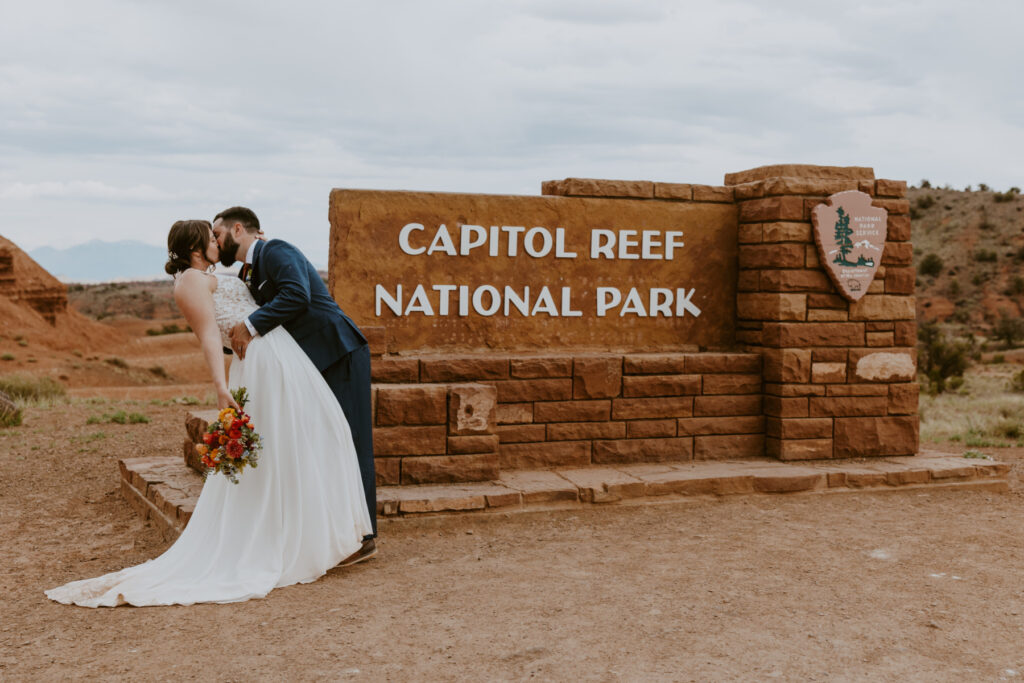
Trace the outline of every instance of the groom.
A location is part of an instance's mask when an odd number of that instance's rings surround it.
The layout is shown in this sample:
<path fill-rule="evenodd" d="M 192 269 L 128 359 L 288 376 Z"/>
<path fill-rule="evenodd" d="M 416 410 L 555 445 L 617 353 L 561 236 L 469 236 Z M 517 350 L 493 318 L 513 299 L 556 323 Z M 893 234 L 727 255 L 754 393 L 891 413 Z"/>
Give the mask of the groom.
<path fill-rule="evenodd" d="M 240 275 L 261 307 L 231 331 L 232 350 L 242 359 L 251 339 L 282 324 L 322 374 L 342 408 L 349 423 L 356 451 L 373 531 L 372 535 L 365 537 L 362 548 L 344 561 L 342 565 L 354 564 L 376 555 L 376 497 L 370 392 L 370 353 L 365 337 L 331 297 L 317 271 L 297 248 L 281 240 L 262 241 L 258 217 L 247 207 L 232 207 L 221 212 L 214 218 L 213 229 L 220 248 L 222 265 L 229 266 L 239 259 L 244 263 Z"/>

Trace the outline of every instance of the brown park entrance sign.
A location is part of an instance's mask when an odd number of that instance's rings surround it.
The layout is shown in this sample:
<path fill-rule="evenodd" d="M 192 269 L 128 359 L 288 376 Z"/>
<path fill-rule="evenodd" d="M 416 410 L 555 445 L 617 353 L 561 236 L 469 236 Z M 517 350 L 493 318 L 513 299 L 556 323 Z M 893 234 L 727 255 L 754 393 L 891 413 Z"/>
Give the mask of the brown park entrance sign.
<path fill-rule="evenodd" d="M 872 197 L 864 192 L 854 190 L 836 193 L 830 196 L 828 202 L 815 207 L 812 215 L 815 239 L 821 261 L 826 267 L 826 271 L 841 295 L 849 301 L 857 301 L 866 293 L 881 263 L 887 232 L 887 211 L 883 208 L 872 206 Z"/>
<path fill-rule="evenodd" d="M 391 352 L 510 351 L 636 351 L 728 347 L 735 343 L 737 256 L 737 222 L 734 204 L 552 196 L 516 196 L 357 190 L 336 190 L 330 195 L 332 290 L 344 309 L 361 325 L 384 326 Z"/>

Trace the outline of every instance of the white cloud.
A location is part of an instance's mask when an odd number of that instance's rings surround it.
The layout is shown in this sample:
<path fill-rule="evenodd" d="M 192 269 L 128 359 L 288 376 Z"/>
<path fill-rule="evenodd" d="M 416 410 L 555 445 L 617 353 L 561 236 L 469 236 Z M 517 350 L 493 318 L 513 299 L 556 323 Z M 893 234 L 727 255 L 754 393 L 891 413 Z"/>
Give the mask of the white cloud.
<path fill-rule="evenodd" d="M 17 182 L 0 188 L 0 200 L 68 199 L 89 200 L 103 200 L 115 202 L 133 202 L 164 201 L 173 199 L 173 195 L 148 185 L 138 185 L 127 187 L 114 186 L 98 181 L 46 181 L 34 183 Z"/>

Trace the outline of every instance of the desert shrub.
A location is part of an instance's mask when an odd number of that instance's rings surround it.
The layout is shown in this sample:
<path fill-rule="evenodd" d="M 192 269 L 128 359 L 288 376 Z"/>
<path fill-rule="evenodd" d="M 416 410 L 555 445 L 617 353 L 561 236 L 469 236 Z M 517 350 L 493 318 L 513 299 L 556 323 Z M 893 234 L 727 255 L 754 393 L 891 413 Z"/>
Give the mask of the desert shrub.
<path fill-rule="evenodd" d="M 1003 341 L 1007 348 L 1015 347 L 1018 340 L 1024 338 L 1024 320 L 1003 314 L 1000 319 L 993 328 L 993 335 L 995 339 Z"/>
<path fill-rule="evenodd" d="M 13 354 L 9 353 L 5 353 L 1 355 L 0 356 L 0 360 L 7 361 L 12 361 L 16 359 L 16 358 Z"/>
<path fill-rule="evenodd" d="M 105 360 L 105 362 L 115 367 L 123 369 L 127 369 L 129 367 L 127 362 L 122 359 L 118 357 L 112 357 Z"/>
<path fill-rule="evenodd" d="M 988 362 L 990 364 L 996 365 L 1000 365 L 1005 363 L 1005 354 L 994 354 Z"/>
<path fill-rule="evenodd" d="M 156 376 L 164 379 L 169 378 L 169 375 L 165 369 L 161 366 L 153 366 L 148 369 L 152 374 Z"/>
<path fill-rule="evenodd" d="M 920 187 L 923 189 L 930 189 L 932 186 L 929 180 L 923 178 L 920 182 Z"/>
<path fill-rule="evenodd" d="M 980 262 L 996 262 L 998 258 L 997 252 L 984 249 L 976 249 L 973 255 L 975 261 Z"/>
<path fill-rule="evenodd" d="M 20 409 L 14 402 L 10 396 L 3 392 L 0 392 L 0 428 L 20 425 L 22 421 L 22 413 Z"/>
<path fill-rule="evenodd" d="M 1009 389 L 1011 392 L 1024 393 L 1024 370 L 1022 370 L 1013 375 L 1009 383 Z"/>
<path fill-rule="evenodd" d="M 994 426 L 994 430 L 997 435 L 1009 439 L 1020 439 L 1024 432 L 1021 423 L 1017 421 L 1004 419 L 999 422 Z"/>
<path fill-rule="evenodd" d="M 950 283 L 949 290 L 949 294 L 953 297 L 957 297 L 961 292 L 961 288 L 959 284 L 958 280 L 954 279 Z"/>
<path fill-rule="evenodd" d="M 1015 296 L 1024 294 L 1024 277 L 1019 276 L 1015 276 L 1011 281 L 1006 291 L 1006 295 Z"/>
<path fill-rule="evenodd" d="M 936 322 L 922 322 L 918 329 L 919 349 L 918 366 L 926 381 L 928 391 L 933 394 L 941 393 L 950 388 L 956 390 L 963 382 L 963 375 L 969 364 L 970 345 L 966 342 L 960 341 L 948 342 Z"/>
<path fill-rule="evenodd" d="M 994 193 L 993 198 L 994 202 L 999 203 L 1009 202 L 1014 200 L 1017 195 L 1011 191 L 1006 192 L 998 192 Z"/>
<path fill-rule="evenodd" d="M 990 191 L 991 187 L 984 183 L 979 183 L 978 186 L 979 191 L 986 192 Z"/>
<path fill-rule="evenodd" d="M 924 275 L 935 276 L 942 272 L 944 264 L 942 258 L 933 253 L 928 253 L 921 261 L 918 267 L 918 272 Z"/>
<path fill-rule="evenodd" d="M 147 329 L 146 334 L 149 336 L 157 336 L 191 331 L 190 326 L 185 326 L 184 328 L 180 327 L 175 323 L 171 324 L 164 324 L 161 329 L 153 328 Z"/>
<path fill-rule="evenodd" d="M 934 206 L 936 202 L 935 198 L 932 195 L 928 194 L 920 197 L 916 200 L 915 206 L 920 210 L 926 210 Z"/>
<path fill-rule="evenodd" d="M 52 399 L 64 396 L 66 391 L 63 385 L 48 377 L 37 377 L 18 375 L 9 375 L 0 378 L 0 391 L 6 393 L 14 400 L 33 401 Z"/>
<path fill-rule="evenodd" d="M 982 285 L 985 281 L 985 275 L 978 273 L 972 277 L 972 284 L 976 286 Z"/>

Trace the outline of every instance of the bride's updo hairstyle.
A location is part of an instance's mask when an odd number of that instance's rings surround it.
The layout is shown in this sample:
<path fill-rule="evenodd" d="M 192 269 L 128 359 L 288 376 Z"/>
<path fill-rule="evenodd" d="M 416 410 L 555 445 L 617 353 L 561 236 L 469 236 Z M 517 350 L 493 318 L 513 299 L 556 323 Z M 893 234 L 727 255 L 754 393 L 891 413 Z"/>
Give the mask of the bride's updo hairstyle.
<path fill-rule="evenodd" d="M 170 229 L 167 242 L 168 248 L 168 260 L 165 266 L 165 272 L 172 276 L 191 267 L 191 253 L 197 250 L 205 254 L 210 242 L 211 223 L 205 220 L 177 220 Z"/>

